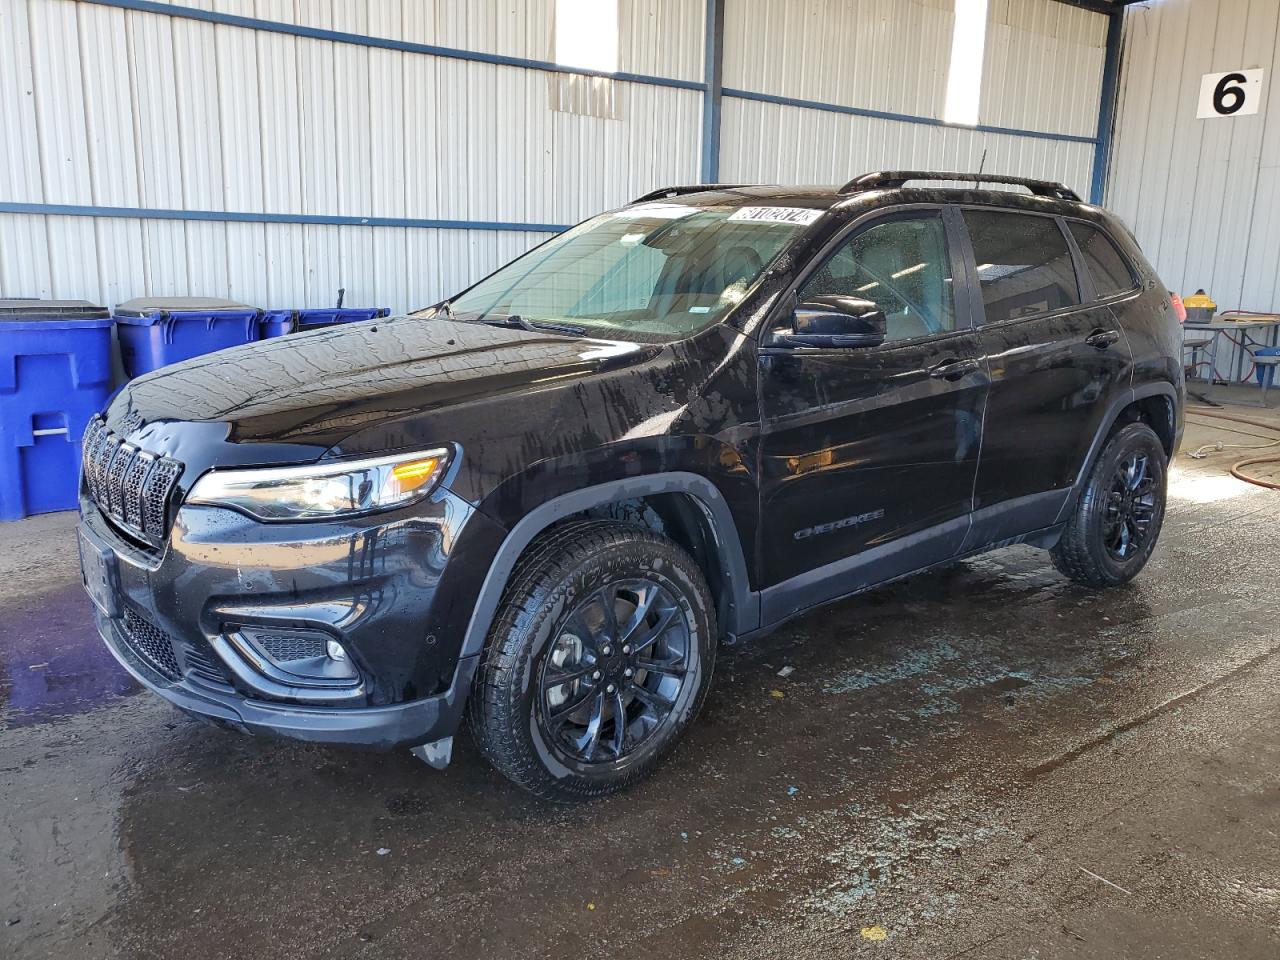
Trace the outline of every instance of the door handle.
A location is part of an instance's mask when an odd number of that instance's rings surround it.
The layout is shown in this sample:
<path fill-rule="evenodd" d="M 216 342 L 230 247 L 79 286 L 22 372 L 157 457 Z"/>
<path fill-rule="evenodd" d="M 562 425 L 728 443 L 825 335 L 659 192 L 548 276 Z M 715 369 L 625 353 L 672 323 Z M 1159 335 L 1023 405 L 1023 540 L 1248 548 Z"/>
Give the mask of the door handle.
<path fill-rule="evenodd" d="M 928 369 L 929 376 L 936 379 L 944 379 L 950 381 L 955 381 L 968 374 L 979 370 L 981 365 L 977 359 L 964 359 L 962 360 L 950 360 L 944 361 Z"/>
<path fill-rule="evenodd" d="M 1085 339 L 1085 343 L 1100 350 L 1104 349 L 1117 342 L 1120 338 L 1119 332 L 1114 330 L 1107 330 L 1097 329 Z"/>

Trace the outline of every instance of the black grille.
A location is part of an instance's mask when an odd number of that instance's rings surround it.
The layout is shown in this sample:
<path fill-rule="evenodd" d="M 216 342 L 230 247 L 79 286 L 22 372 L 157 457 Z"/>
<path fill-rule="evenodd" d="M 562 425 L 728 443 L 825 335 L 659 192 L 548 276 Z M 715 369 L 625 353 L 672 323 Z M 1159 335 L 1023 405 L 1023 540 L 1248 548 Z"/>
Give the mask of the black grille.
<path fill-rule="evenodd" d="M 176 658 L 172 639 L 163 631 L 151 624 L 132 610 L 127 608 L 124 613 L 124 635 L 131 648 L 161 674 L 171 680 L 177 680 L 181 674 Z"/>
<path fill-rule="evenodd" d="M 168 679 L 177 681 L 183 674 L 183 665 L 188 674 L 209 683 L 230 686 L 230 679 L 221 663 L 203 641 L 196 645 L 175 638 L 156 626 L 132 608 L 126 608 L 123 617 L 123 637 L 135 654 Z"/>
<path fill-rule="evenodd" d="M 255 633 L 253 637 L 274 661 L 282 663 L 324 656 L 326 652 L 325 640 L 319 636 Z"/>
<path fill-rule="evenodd" d="M 122 439 L 105 426 L 101 418 L 95 417 L 89 424 L 83 437 L 82 466 L 88 492 L 99 509 L 130 535 L 154 547 L 160 547 L 168 533 L 174 488 L 183 468 L 180 462 L 144 451 Z"/>

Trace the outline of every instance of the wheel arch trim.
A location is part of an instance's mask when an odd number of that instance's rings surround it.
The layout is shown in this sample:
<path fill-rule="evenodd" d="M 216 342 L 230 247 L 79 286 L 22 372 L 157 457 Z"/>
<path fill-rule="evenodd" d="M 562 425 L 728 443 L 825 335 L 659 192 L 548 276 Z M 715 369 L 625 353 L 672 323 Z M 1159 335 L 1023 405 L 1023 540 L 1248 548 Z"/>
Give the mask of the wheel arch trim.
<path fill-rule="evenodd" d="M 566 493 L 541 504 L 526 514 L 510 529 L 490 564 L 481 587 L 459 651 L 459 658 L 472 656 L 481 652 L 505 590 L 521 554 L 538 535 L 559 520 L 577 513 L 617 501 L 668 493 L 685 494 L 698 505 L 705 517 L 724 572 L 729 593 L 729 622 L 720 625 L 722 630 L 736 635 L 755 629 L 759 624 L 759 594 L 750 589 L 745 555 L 733 516 L 722 494 L 712 481 L 702 475 L 686 472 L 665 472 L 616 480 Z"/>
<path fill-rule="evenodd" d="M 1123 411 L 1138 401 L 1157 396 L 1164 397 L 1170 402 L 1177 423 L 1178 393 L 1174 385 L 1167 381 L 1155 381 L 1124 389 L 1113 399 L 1100 423 L 1081 466 L 1071 492 L 1060 510 L 1055 522 L 1065 522 L 1074 508 L 1105 442 Z M 1176 428 L 1175 429 L 1175 452 L 1177 447 Z"/>

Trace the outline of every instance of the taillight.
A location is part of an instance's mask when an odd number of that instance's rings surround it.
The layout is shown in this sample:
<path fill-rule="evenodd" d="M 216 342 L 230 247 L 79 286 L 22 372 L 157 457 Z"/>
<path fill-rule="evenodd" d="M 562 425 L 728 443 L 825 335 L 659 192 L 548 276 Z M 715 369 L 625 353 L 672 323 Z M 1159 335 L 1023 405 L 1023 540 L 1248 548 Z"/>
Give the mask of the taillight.
<path fill-rule="evenodd" d="M 1170 292 L 1170 302 L 1177 317 L 1180 324 L 1185 323 L 1187 316 L 1187 312 L 1181 296 L 1175 292 Z"/>

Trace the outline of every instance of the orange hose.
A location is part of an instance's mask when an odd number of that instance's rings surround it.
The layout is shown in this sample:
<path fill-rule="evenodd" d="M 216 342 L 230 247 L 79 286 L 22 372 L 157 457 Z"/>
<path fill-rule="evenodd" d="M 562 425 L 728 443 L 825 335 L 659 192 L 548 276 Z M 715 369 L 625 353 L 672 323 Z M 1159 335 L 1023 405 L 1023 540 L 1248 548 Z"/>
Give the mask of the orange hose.
<path fill-rule="evenodd" d="M 1242 467 L 1259 464 L 1280 464 L 1280 457 L 1272 456 L 1246 459 L 1239 461 L 1231 466 L 1230 474 L 1240 480 L 1272 490 L 1280 490 L 1280 483 L 1278 483 L 1247 475 L 1241 471 Z"/>

